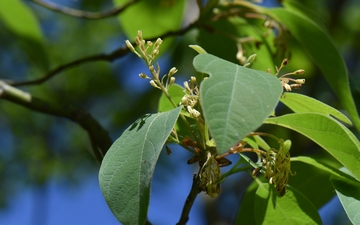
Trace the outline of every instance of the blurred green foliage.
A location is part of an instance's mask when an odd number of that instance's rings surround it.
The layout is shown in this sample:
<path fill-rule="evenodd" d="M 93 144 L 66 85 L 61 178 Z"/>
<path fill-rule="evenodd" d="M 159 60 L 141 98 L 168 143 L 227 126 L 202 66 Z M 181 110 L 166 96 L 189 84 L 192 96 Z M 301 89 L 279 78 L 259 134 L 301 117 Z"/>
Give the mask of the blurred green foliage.
<path fill-rule="evenodd" d="M 76 124 L 69 120 L 39 113 L 6 101 L 0 101 L 0 205 L 4 207 L 10 196 L 28 185 L 41 185 L 52 177 L 68 180 L 75 184 L 91 173 L 97 171 L 99 166 L 92 154 L 89 138 L 84 130 Z M 4 8 L 0 9 L 0 80 L 24 81 L 42 77 L 51 69 L 85 57 L 102 53 L 110 53 L 124 45 L 125 35 L 123 29 L 116 16 L 98 20 L 90 20 L 73 17 L 52 11 L 30 1 L 18 1 L 6 4 L 0 2 L 0 7 L 11 9 L 17 5 L 28 12 L 37 33 L 30 39 L 20 31 L 25 25 L 14 31 Z M 147 70 L 134 55 L 124 55 L 111 62 L 104 60 L 83 64 L 64 70 L 42 84 L 18 87 L 37 97 L 61 105 L 73 105 L 84 109 L 93 115 L 110 134 L 114 141 L 125 127 L 147 112 L 156 112 L 160 92 L 147 86 L 147 82 L 138 78 L 137 74 Z M 258 41 L 262 41 L 260 33 L 264 32 L 265 28 L 250 29 L 260 24 L 255 20 L 244 21 L 238 17 L 232 24 L 227 21 L 219 21 L 215 24 L 211 23 L 190 31 L 174 39 L 164 53 L 161 68 L 165 71 L 172 66 L 176 66 L 184 80 L 194 73 L 191 63 L 196 53 L 187 45 L 198 43 L 210 53 L 236 63 L 237 44 L 221 32 L 215 32 L 211 29 L 222 29 L 240 37 L 246 37 L 251 31 Z M 360 111 L 360 46 L 359 42 L 360 28 L 356 25 L 359 18 L 360 2 L 352 0 L 323 1 L 298 1 L 310 7 L 328 30 L 337 48 L 345 59 L 349 73 L 351 89 L 355 103 Z M 277 55 L 268 55 L 263 44 L 259 49 L 255 41 L 244 45 L 245 55 L 259 54 L 253 68 L 265 71 L 270 68 L 274 71 L 274 65 L 279 65 L 283 57 L 289 57 L 291 62 L 285 69 L 291 71 L 301 68 L 305 70 L 306 85 L 298 92 L 308 95 L 339 109 L 343 109 L 342 103 L 337 99 L 324 77 L 296 40 L 289 39 L 285 49 L 281 49 Z M 260 130 L 265 131 L 271 129 L 271 133 L 293 141 L 292 155 L 308 155 L 335 164 L 326 152 L 322 150 L 308 139 L 291 131 L 276 127 L 265 125 Z M 80 0 L 59 2 L 70 7 L 88 11 L 104 11 L 114 6 L 111 0 L 97 1 Z M 249 183 L 245 181 L 221 196 L 217 201 L 233 197 L 239 198 Z M 216 219 L 210 213 L 207 224 L 217 224 L 220 219 L 232 222 L 232 216 L 225 210 L 218 210 Z M 197 6 L 193 0 L 182 18 L 196 18 L 196 10 L 189 10 Z M 215 204 L 205 204 L 205 211 L 214 213 Z M 283 106 L 279 106 L 278 116 L 288 111 Z M 180 25 L 186 26 L 188 24 L 178 24 L 171 31 L 177 31 Z M 164 0 L 159 2 L 173 4 L 172 0 Z M 267 40 L 267 47 L 273 49 L 272 43 Z M 15 12 L 12 17 L 21 19 Z M 265 5 L 272 2 L 264 0 Z M 233 29 L 235 23 L 238 29 Z"/>

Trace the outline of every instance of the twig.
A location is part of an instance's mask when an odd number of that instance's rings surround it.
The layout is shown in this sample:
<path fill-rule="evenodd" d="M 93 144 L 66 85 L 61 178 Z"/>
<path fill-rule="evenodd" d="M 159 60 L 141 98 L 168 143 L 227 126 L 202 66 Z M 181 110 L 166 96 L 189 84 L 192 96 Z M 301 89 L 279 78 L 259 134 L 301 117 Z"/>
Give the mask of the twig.
<path fill-rule="evenodd" d="M 202 190 L 199 184 L 200 182 L 200 178 L 198 175 L 194 175 L 193 177 L 193 181 L 191 189 L 189 194 L 185 202 L 181 216 L 179 222 L 178 221 L 177 225 L 185 225 L 189 219 L 189 214 L 193 204 L 197 196 Z"/>
<path fill-rule="evenodd" d="M 131 0 L 122 6 L 116 7 L 113 8 L 107 11 L 101 12 L 90 12 L 74 9 L 64 6 L 59 5 L 49 1 L 37 0 L 33 0 L 31 1 L 53 11 L 62 13 L 67 15 L 88 19 L 100 19 L 114 16 L 120 13 L 133 4 L 137 2 L 139 1 L 137 0 Z"/>
<path fill-rule="evenodd" d="M 31 96 L 31 94 L 11 86 L 0 80 L 0 98 L 4 99 L 17 104 L 33 110 L 39 112 L 51 115 L 56 116 L 67 118 L 77 123 L 88 132 L 93 148 L 94 154 L 98 161 L 101 162 L 103 157 L 112 144 L 112 141 L 108 133 L 89 113 L 82 109 L 74 106 L 60 106 L 56 104 L 51 103 L 38 98 Z"/>
<path fill-rule="evenodd" d="M 33 80 L 27 81 L 20 81 L 18 82 L 10 80 L 2 80 L 12 86 L 18 86 L 31 85 L 40 84 L 50 79 L 50 78 L 66 69 L 76 66 L 91 62 L 98 61 L 106 61 L 111 62 L 117 59 L 122 57 L 131 51 L 126 46 L 125 44 L 119 48 L 108 54 L 102 53 L 78 59 L 69 63 L 61 65 L 51 70 L 46 74 L 42 77 Z M 167 32 L 160 36 L 160 38 L 164 39 L 171 36 L 182 35 L 184 34 L 196 26 L 196 24 L 194 23 L 186 27 L 186 28 L 175 31 L 171 31 Z M 154 41 L 159 37 L 155 37 L 148 39 L 150 41 Z M 131 43 L 134 45 L 136 43 Z"/>
<path fill-rule="evenodd" d="M 40 84 L 48 80 L 54 76 L 55 75 L 63 71 L 63 70 L 83 64 L 96 61 L 110 61 L 110 62 L 117 58 L 123 57 L 126 53 L 130 52 L 129 51 L 126 46 L 123 46 L 109 54 L 103 54 L 103 53 L 90 56 L 79 59 L 66 64 L 61 65 L 51 70 L 46 74 L 43 77 L 36 79 L 28 81 L 23 81 L 17 82 L 9 80 L 2 80 L 4 81 L 8 84 L 14 86 L 20 86 L 29 85 Z"/>

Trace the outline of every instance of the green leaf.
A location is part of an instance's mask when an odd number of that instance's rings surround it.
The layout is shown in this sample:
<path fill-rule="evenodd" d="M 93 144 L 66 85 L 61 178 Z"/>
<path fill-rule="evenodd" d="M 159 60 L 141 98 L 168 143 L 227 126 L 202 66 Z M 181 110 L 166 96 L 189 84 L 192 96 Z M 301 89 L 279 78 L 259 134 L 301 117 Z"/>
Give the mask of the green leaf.
<path fill-rule="evenodd" d="M 235 219 L 234 224 L 241 225 L 243 225 L 256 224 L 255 219 L 254 211 L 256 211 L 255 204 L 255 196 L 258 185 L 255 181 L 251 183 L 251 184 L 247 189 L 242 198 L 240 206 Z"/>
<path fill-rule="evenodd" d="M 289 185 L 295 188 L 299 191 L 311 201 L 317 209 L 319 209 L 328 202 L 334 197 L 334 189 L 331 184 L 330 179 L 332 173 L 327 170 L 322 169 L 326 166 L 319 164 L 323 167 L 318 167 L 308 162 L 303 162 L 299 160 L 293 160 L 297 158 L 296 156 L 295 158 L 291 158 L 291 170 L 294 174 L 293 176 L 289 176 Z M 333 172 L 338 169 L 333 168 Z M 320 164 L 311 158 L 314 162 Z M 307 156 L 303 158 L 308 158 Z"/>
<path fill-rule="evenodd" d="M 358 130 L 360 130 L 360 119 L 350 90 L 347 70 L 344 61 L 331 40 L 328 34 L 324 32 L 322 28 L 308 18 L 301 15 L 282 8 L 270 9 L 270 13 L 276 16 L 278 20 L 286 26 L 290 31 L 292 36 L 302 45 L 303 49 L 307 51 L 320 69 L 328 81 L 330 85 L 344 106 Z"/>
<path fill-rule="evenodd" d="M 280 117 L 268 118 L 264 123 L 278 125 L 297 131 L 315 142 L 331 154 L 337 160 L 354 174 L 357 179 L 360 179 L 360 146 L 359 142 L 356 138 L 344 125 L 332 118 L 318 113 L 297 113 L 295 114 L 288 114 Z"/>
<path fill-rule="evenodd" d="M 118 220 L 124 225 L 131 224 L 144 224 L 147 217 L 148 207 L 150 196 L 150 187 L 154 169 L 163 146 L 169 135 L 179 115 L 181 108 L 179 107 L 167 112 L 154 114 L 148 114 L 140 118 L 133 124 L 116 140 L 107 153 L 104 158 L 100 169 L 99 176 L 100 187 L 106 201 L 111 210 Z"/>
<path fill-rule="evenodd" d="M 320 162 L 310 157 L 303 156 L 299 156 L 297 157 L 293 157 L 291 158 L 291 162 L 300 162 L 305 163 L 325 172 L 332 176 L 334 176 L 343 179 L 352 180 L 357 181 L 353 177 L 334 167 L 322 162 Z"/>
<path fill-rule="evenodd" d="M 360 224 L 360 182 L 347 179 L 341 179 L 338 177 L 332 177 L 331 180 L 341 203 L 343 206 L 346 213 L 352 224 Z"/>
<path fill-rule="evenodd" d="M 308 96 L 295 93 L 290 93 L 288 92 L 279 100 L 283 103 L 293 111 L 293 112 L 300 113 L 312 112 L 319 113 L 326 115 L 331 115 L 343 122 L 352 125 L 352 122 L 343 114 L 334 108 L 323 103 L 313 98 L 309 97 Z"/>
<path fill-rule="evenodd" d="M 221 59 L 209 54 L 200 54 L 195 57 L 194 62 L 195 69 L 200 72 L 209 74 L 210 77 L 202 82 L 200 88 L 201 104 L 203 109 L 204 117 L 208 125 L 211 134 L 215 141 L 217 148 L 219 154 L 226 152 L 231 147 L 236 144 L 248 134 L 260 126 L 263 122 L 272 112 L 276 106 L 282 93 L 282 87 L 279 80 L 275 77 L 267 73 L 246 68 L 237 65 Z"/>
<path fill-rule="evenodd" d="M 309 2 L 304 1 L 290 0 L 285 0 L 281 2 L 283 3 L 282 4 L 287 10 L 300 15 L 306 17 L 316 24 L 317 26 L 325 31 L 327 30 L 325 22 L 322 18 L 319 17 L 319 11 L 317 8 L 316 2 L 312 1 L 307 1 Z"/>
<path fill-rule="evenodd" d="M 182 24 L 183 13 L 186 8 L 187 1 L 183 0 L 174 1 L 154 0 L 147 0 L 145 1 L 139 1 L 127 9 L 123 12 L 119 14 L 119 21 L 125 33 L 129 38 L 134 39 L 137 34 L 137 30 L 142 30 L 143 35 L 144 39 L 150 38 L 154 38 L 164 34 L 170 31 L 174 31 L 180 28 Z M 115 5 L 123 5 L 129 1 L 127 0 L 113 0 Z M 164 50 L 170 43 L 164 42 L 160 48 L 160 52 L 164 51 Z"/>
<path fill-rule="evenodd" d="M 256 191 L 255 206 L 255 216 L 256 224 L 263 225 L 270 224 L 268 225 L 279 224 L 290 224 L 294 225 L 299 224 L 299 225 L 308 224 L 323 224 L 317 210 L 313 204 L 303 195 L 298 191 L 292 187 L 288 187 L 286 194 L 280 198 L 272 186 L 266 183 L 261 184 Z"/>
<path fill-rule="evenodd" d="M 45 71 L 48 67 L 48 61 L 45 50 L 43 44 L 43 38 L 39 23 L 35 15 L 32 11 L 27 5 L 24 1 L 16 0 L 5 0 L 0 2 L 0 18 L 8 29 L 17 36 L 19 45 L 21 46 L 27 55 L 28 59 L 31 61 L 41 69 Z"/>
<path fill-rule="evenodd" d="M 172 99 L 175 104 L 179 104 L 181 102 L 182 98 L 185 94 L 182 87 L 181 86 L 177 84 L 172 84 L 168 91 L 168 92 Z M 165 112 L 174 109 L 174 107 L 166 96 L 163 92 L 159 100 L 158 111 L 161 112 Z"/>

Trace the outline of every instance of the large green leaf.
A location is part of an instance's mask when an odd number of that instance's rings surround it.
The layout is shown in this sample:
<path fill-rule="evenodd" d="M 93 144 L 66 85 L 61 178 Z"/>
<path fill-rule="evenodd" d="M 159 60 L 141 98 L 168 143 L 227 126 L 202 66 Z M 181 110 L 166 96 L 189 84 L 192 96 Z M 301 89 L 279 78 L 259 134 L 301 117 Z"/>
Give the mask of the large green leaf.
<path fill-rule="evenodd" d="M 214 139 L 220 154 L 225 152 L 248 134 L 260 126 L 263 122 L 272 112 L 276 106 L 282 93 L 282 87 L 279 80 L 275 77 L 267 73 L 246 68 L 237 65 L 221 59 L 209 54 L 200 54 L 195 57 L 194 62 L 195 69 L 200 72 L 209 74 L 210 77 L 202 82 L 200 88 L 200 99 L 205 119 L 208 124 L 211 134 Z"/>
<path fill-rule="evenodd" d="M 256 224 L 262 225 L 285 224 L 299 225 L 308 224 L 323 224 L 317 210 L 313 204 L 303 195 L 298 191 L 292 187 L 288 187 L 286 194 L 280 198 L 272 186 L 266 183 L 262 183 L 258 188 L 256 192 L 255 205 L 255 216 Z"/>
<path fill-rule="evenodd" d="M 360 145 L 357 139 L 344 125 L 332 118 L 318 113 L 298 113 L 294 114 L 288 114 L 280 117 L 268 118 L 265 123 L 278 125 L 297 131 L 315 142 L 331 154 L 335 158 L 354 174 L 357 179 L 360 179 Z"/>
<path fill-rule="evenodd" d="M 304 50 L 306 50 L 321 70 L 336 94 L 339 98 L 353 121 L 358 130 L 360 130 L 360 119 L 350 90 L 347 70 L 344 62 L 341 56 L 335 47 L 328 34 L 324 32 L 322 28 L 308 18 L 297 13 L 282 8 L 270 9 L 270 13 L 276 16 L 279 21 L 285 25 L 290 31 L 292 36 L 302 45 Z"/>
<path fill-rule="evenodd" d="M 310 157 L 303 156 L 299 156 L 297 157 L 293 157 L 291 158 L 291 162 L 301 162 L 312 166 L 317 168 L 318 169 L 323 171 L 334 177 L 336 177 L 340 179 L 351 180 L 356 181 L 356 179 L 346 173 L 343 172 L 343 171 L 332 166 L 322 162 L 320 162 Z"/>
<path fill-rule="evenodd" d="M 338 178 L 340 177 L 332 176 L 331 181 L 336 190 L 336 192 L 342 205 L 343 205 L 345 211 L 348 216 L 348 217 L 353 224 L 360 224 L 360 182 L 352 180 Z"/>
<path fill-rule="evenodd" d="M 318 209 L 320 208 L 334 197 L 334 189 L 330 181 L 331 174 L 327 171 L 320 169 L 315 166 L 304 163 L 300 161 L 291 161 L 291 170 L 295 175 L 289 177 L 289 185 L 295 188 L 299 191 L 311 201 L 314 206 Z"/>
<path fill-rule="evenodd" d="M 41 69 L 46 70 L 48 66 L 48 62 L 43 44 L 43 39 L 42 34 L 39 23 L 35 15 L 30 8 L 26 5 L 24 1 L 18 0 L 4 0 L 0 2 L 0 18 L 8 29 L 14 33 L 20 46 L 22 47 L 28 58 L 31 61 Z"/>
<path fill-rule="evenodd" d="M 331 115 L 343 122 L 351 125 L 352 124 L 350 120 L 343 114 L 334 108 L 330 106 L 326 105 L 326 104 L 308 96 L 295 93 L 289 93 L 284 94 L 284 96 L 279 100 L 283 103 L 288 107 L 294 112 L 298 113 L 315 112 L 320 113 L 326 115 Z"/>
<path fill-rule="evenodd" d="M 257 182 L 253 181 L 249 187 L 247 189 L 242 198 L 241 203 L 235 218 L 234 224 L 239 225 L 244 225 L 255 224 L 255 217 L 254 212 L 256 209 L 254 203 L 255 205 L 255 196 L 258 186 Z"/>
<path fill-rule="evenodd" d="M 179 107 L 167 112 L 154 114 L 148 114 L 140 118 L 133 124 L 116 140 L 107 153 L 104 158 L 100 169 L 99 176 L 100 187 L 106 201 L 113 213 L 120 222 L 125 225 L 130 224 L 144 224 L 146 220 L 150 195 L 150 187 L 154 169 L 163 146 L 169 135 L 179 115 L 181 108 Z"/>
<path fill-rule="evenodd" d="M 316 23 L 317 26 L 325 31 L 327 30 L 326 25 L 324 19 L 320 18 L 319 15 L 319 10 L 315 1 L 307 1 L 287 0 L 283 0 L 281 4 L 289 11 L 296 13 L 302 16 L 306 17 L 313 22 Z"/>

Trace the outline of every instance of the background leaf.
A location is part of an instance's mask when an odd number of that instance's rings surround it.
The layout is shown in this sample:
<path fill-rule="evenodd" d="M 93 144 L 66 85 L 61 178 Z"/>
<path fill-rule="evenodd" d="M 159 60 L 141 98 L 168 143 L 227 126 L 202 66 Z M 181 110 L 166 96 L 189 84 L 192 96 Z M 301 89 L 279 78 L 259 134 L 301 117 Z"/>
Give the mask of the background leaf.
<path fill-rule="evenodd" d="M 181 86 L 177 84 L 172 84 L 168 91 L 175 104 L 179 104 L 181 102 L 182 98 L 185 94 L 183 90 L 184 90 Z M 158 110 L 159 112 L 163 112 L 168 111 L 173 109 L 174 107 L 168 99 L 165 94 L 162 93 L 162 94 L 159 100 Z"/>
<path fill-rule="evenodd" d="M 292 187 L 288 187 L 286 193 L 283 197 L 279 197 L 273 187 L 266 183 L 261 184 L 256 191 L 255 206 L 255 214 L 256 224 L 266 225 L 267 224 L 271 225 L 274 224 L 290 224 L 294 225 L 299 224 L 299 225 L 308 224 L 322 224 L 321 219 L 314 205 L 303 195 L 298 191 Z"/>
<path fill-rule="evenodd" d="M 195 57 L 194 62 L 195 69 L 200 72 L 209 74 L 210 78 L 202 82 L 200 89 L 201 102 L 205 119 L 209 126 L 210 132 L 214 139 L 219 153 L 223 153 L 238 142 L 248 134 L 258 128 L 267 117 L 271 114 L 278 102 L 282 91 L 282 87 L 278 78 L 264 72 L 254 70 L 242 67 L 221 59 L 209 54 L 200 54 Z"/>
<path fill-rule="evenodd" d="M 354 174 L 357 179 L 360 179 L 360 165 L 359 161 L 360 157 L 360 146 L 359 142 L 353 134 L 344 126 L 333 118 L 316 113 L 298 113 L 294 114 L 288 114 L 283 116 L 272 118 L 268 118 L 265 123 L 279 125 L 296 131 L 302 134 L 312 140 L 326 150 L 336 159 Z"/>
<path fill-rule="evenodd" d="M 48 68 L 48 61 L 45 50 L 43 44 L 44 41 L 38 20 L 33 12 L 23 1 L 17 0 L 8 1 L 0 1 L 0 18 L 8 29 L 15 35 L 17 40 L 19 44 L 27 55 L 29 61 L 34 63 L 38 68 L 44 71 Z"/>
<path fill-rule="evenodd" d="M 156 0 L 149 0 L 145 1 L 139 1 L 127 9 L 119 15 L 119 20 L 125 34 L 132 40 L 134 40 L 138 30 L 142 30 L 143 36 L 145 39 L 149 38 L 153 38 L 165 34 L 166 32 L 173 31 L 179 29 L 182 23 L 183 15 L 184 10 L 186 9 L 187 1 L 183 0 L 172 1 Z M 168 39 L 161 45 L 160 51 L 162 54 L 171 43 L 173 39 Z M 127 0 L 114 0 L 114 5 L 123 5 L 129 1 Z M 133 16 L 136 15 L 136 18 Z"/>
<path fill-rule="evenodd" d="M 353 224 L 360 224 L 360 182 L 347 179 L 340 179 L 339 177 L 333 176 L 332 175 L 331 182 L 332 182 L 340 201 L 343 206 L 345 211 L 348 216 L 348 217 Z"/>
<path fill-rule="evenodd" d="M 120 222 L 125 225 L 130 224 L 144 224 L 146 220 L 150 195 L 150 186 L 154 169 L 163 146 L 169 135 L 180 113 L 181 107 L 179 107 L 167 112 L 154 114 L 148 114 L 140 118 L 125 131 L 113 144 L 105 156 L 102 163 L 99 174 L 100 187 L 106 201 L 113 213 Z"/>
<path fill-rule="evenodd" d="M 326 115 L 331 115 L 345 123 L 350 124 L 351 126 L 352 123 L 346 116 L 334 108 L 330 106 L 326 105 L 326 104 L 308 96 L 295 93 L 290 93 L 288 92 L 284 94 L 284 97 L 279 100 L 283 103 L 288 107 L 294 112 L 298 113 L 315 112 L 320 113 Z"/>
<path fill-rule="evenodd" d="M 298 41 L 309 54 L 323 73 L 330 85 L 345 107 L 358 130 L 360 130 L 360 119 L 350 90 L 347 70 L 344 62 L 341 56 L 335 47 L 329 36 L 324 32 L 322 28 L 308 18 L 282 8 L 270 9 L 270 12 L 276 16 L 290 31 L 292 36 Z"/>

